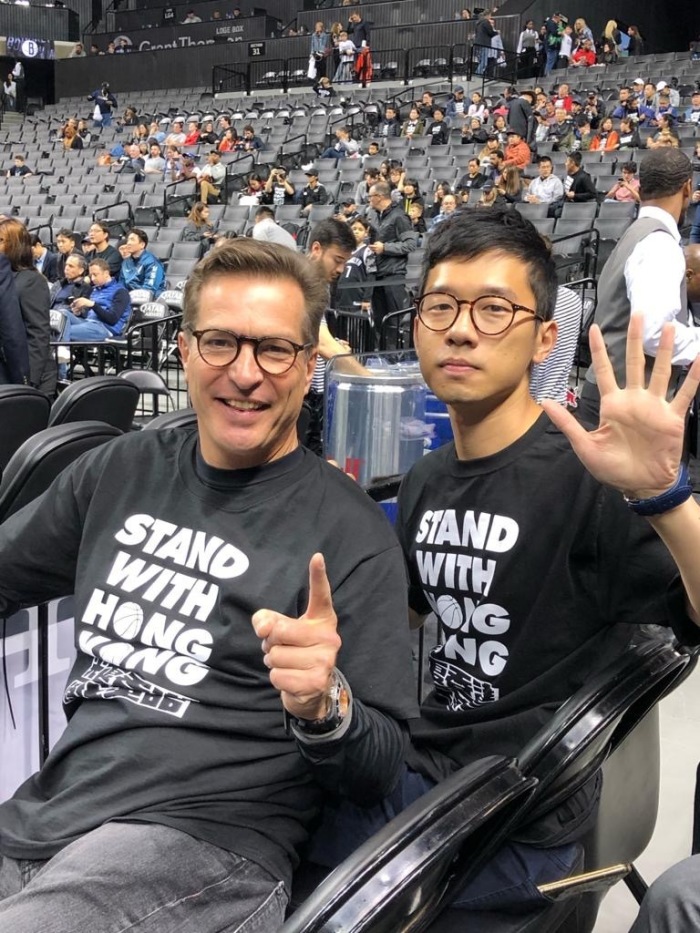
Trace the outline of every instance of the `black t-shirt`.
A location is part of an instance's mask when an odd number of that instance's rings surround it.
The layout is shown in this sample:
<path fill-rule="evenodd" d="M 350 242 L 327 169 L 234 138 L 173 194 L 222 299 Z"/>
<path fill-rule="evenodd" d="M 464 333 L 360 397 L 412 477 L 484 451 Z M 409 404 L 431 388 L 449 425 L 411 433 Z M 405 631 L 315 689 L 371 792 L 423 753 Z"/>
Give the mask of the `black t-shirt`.
<path fill-rule="evenodd" d="M 614 658 L 630 640 L 636 623 L 672 624 L 682 642 L 698 643 L 700 632 L 679 608 L 680 582 L 671 556 L 646 521 L 628 510 L 620 494 L 597 483 L 583 467 L 564 438 L 543 415 L 527 433 L 501 453 L 474 461 L 459 461 L 451 444 L 421 459 L 406 476 L 400 491 L 397 530 L 409 563 L 411 607 L 420 613 L 436 612 L 442 643 L 431 649 L 430 664 L 434 689 L 423 704 L 421 719 L 412 724 L 411 766 L 438 780 L 470 761 L 491 754 L 516 755 L 566 698 L 584 684 L 593 670 Z"/>
<path fill-rule="evenodd" d="M 392 767 L 400 766 L 405 748 L 390 737 L 399 727 L 384 714 L 402 719 L 416 714 L 409 644 L 404 563 L 394 533 L 382 513 L 350 478 L 302 448 L 262 468 L 229 472 L 196 465 L 196 431 L 183 429 L 125 436 L 87 455 L 63 472 L 48 492 L 0 527 L 0 615 L 13 603 L 29 604 L 74 591 L 78 656 L 67 681 L 63 705 L 70 722 L 41 771 L 26 781 L 0 809 L 0 852 L 18 858 L 48 858 L 76 838 L 109 820 L 146 821 L 170 826 L 256 861 L 277 877 L 288 882 L 295 853 L 323 796 L 317 775 L 338 757 L 347 781 L 360 779 L 383 789 L 386 741 L 394 741 Z M 285 732 L 280 697 L 271 684 L 250 616 L 264 607 L 298 618 L 308 603 L 308 561 L 315 551 L 324 553 L 343 644 L 337 661 L 353 692 L 353 718 L 345 738 L 312 747 L 314 757 Z M 377 740 L 357 742 L 351 768 L 342 756 L 352 734 L 355 713 L 374 724 Z"/>

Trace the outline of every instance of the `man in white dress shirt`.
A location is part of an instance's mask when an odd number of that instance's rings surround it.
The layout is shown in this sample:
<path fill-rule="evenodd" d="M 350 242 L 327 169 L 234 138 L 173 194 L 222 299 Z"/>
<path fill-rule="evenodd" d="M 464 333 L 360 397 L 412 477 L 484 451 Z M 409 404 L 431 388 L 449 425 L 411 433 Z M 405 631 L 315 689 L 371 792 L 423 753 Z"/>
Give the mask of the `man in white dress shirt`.
<path fill-rule="evenodd" d="M 625 378 L 625 339 L 631 311 L 644 315 L 643 343 L 648 377 L 657 351 L 664 322 L 672 322 L 675 330 L 673 357 L 674 372 L 669 385 L 672 393 L 678 384 L 680 372 L 691 364 L 700 351 L 700 328 L 695 327 L 688 314 L 685 261 L 679 232 L 691 194 L 692 167 L 689 158 L 679 149 L 661 148 L 649 152 L 641 162 L 640 173 L 641 206 L 637 220 L 625 231 L 607 262 L 599 280 L 597 309 L 595 319 L 600 326 L 618 383 L 623 385 Z M 583 420 L 598 419 L 599 395 L 594 372 L 590 367 L 582 390 L 579 409 Z"/>

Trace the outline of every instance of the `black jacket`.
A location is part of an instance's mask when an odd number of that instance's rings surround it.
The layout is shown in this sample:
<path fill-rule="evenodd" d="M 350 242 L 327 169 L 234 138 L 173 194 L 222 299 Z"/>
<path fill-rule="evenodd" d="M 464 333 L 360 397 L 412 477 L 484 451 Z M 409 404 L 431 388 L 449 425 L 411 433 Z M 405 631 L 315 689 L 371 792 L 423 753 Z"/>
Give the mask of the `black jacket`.
<path fill-rule="evenodd" d="M 535 123 L 531 106 L 528 101 L 521 97 L 517 97 L 510 100 L 508 104 L 508 125 L 514 129 L 528 144 L 532 143 L 534 137 Z"/>
<path fill-rule="evenodd" d="M 474 35 L 474 45 L 490 46 L 492 38 L 496 35 L 497 32 L 486 17 L 482 17 L 477 23 Z"/>
<path fill-rule="evenodd" d="M 579 202 L 591 201 L 597 199 L 597 193 L 595 185 L 590 175 L 585 170 L 581 169 L 572 176 L 572 186 L 567 190 L 575 192 L 572 201 Z"/>
<path fill-rule="evenodd" d="M 10 263 L 4 255 L 0 254 L 0 384 L 25 384 L 29 382 L 29 359 L 26 333 Z"/>
<path fill-rule="evenodd" d="M 418 248 L 418 235 L 414 230 L 410 219 L 400 204 L 393 204 L 381 213 L 373 212 L 368 216 L 374 232 L 373 241 L 384 243 L 384 252 L 376 256 L 377 272 L 377 277 L 382 278 L 403 274 L 407 266 L 407 257 L 409 253 Z"/>
<path fill-rule="evenodd" d="M 370 37 L 369 28 L 371 24 L 362 20 L 358 23 L 348 23 L 348 27 L 347 29 L 348 35 L 352 40 L 356 48 L 360 48 L 363 41 L 366 41 L 368 47 L 370 44 Z"/>
<path fill-rule="evenodd" d="M 51 397 L 55 396 L 57 375 L 56 365 L 50 347 L 50 296 L 46 281 L 35 269 L 18 271 L 13 275 L 26 331 L 29 356 L 30 372 L 29 380 L 32 385 Z"/>

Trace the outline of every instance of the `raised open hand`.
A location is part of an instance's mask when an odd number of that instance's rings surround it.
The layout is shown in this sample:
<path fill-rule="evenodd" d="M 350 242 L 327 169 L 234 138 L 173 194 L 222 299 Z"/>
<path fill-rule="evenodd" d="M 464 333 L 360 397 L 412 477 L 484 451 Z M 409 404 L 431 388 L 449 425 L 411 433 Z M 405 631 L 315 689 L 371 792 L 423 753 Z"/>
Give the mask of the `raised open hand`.
<path fill-rule="evenodd" d="M 674 331 L 672 323 L 664 326 L 649 385 L 645 387 L 645 360 L 642 343 L 643 320 L 641 315 L 632 315 L 628 331 L 626 358 L 626 388 L 617 385 L 600 330 L 595 324 L 591 329 L 590 340 L 591 352 L 601 399 L 599 428 L 590 433 L 561 406 L 551 401 L 543 402 L 543 407 L 553 422 L 567 437 L 583 464 L 596 479 L 621 491 L 634 498 L 651 498 L 669 489 L 675 482 L 682 454 L 686 416 L 700 383 L 700 357 L 696 358 L 674 399 L 666 400 L 671 372 Z"/>

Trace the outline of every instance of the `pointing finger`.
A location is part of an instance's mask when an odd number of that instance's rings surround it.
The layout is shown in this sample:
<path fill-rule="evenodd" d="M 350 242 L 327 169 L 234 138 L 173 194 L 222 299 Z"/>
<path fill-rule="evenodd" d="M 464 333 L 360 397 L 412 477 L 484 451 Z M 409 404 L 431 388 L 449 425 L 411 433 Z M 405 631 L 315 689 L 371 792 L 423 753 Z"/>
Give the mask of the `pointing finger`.
<path fill-rule="evenodd" d="M 316 552 L 310 560 L 309 569 L 309 598 L 305 616 L 308 621 L 315 622 L 324 621 L 334 617 L 331 588 L 326 572 L 325 561 L 322 554 Z"/>

